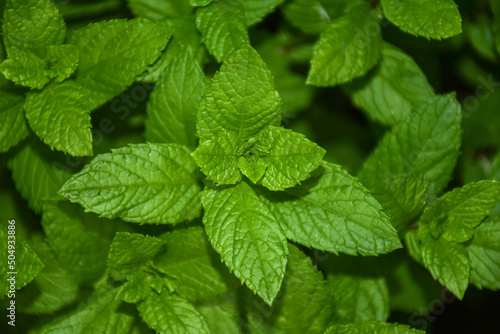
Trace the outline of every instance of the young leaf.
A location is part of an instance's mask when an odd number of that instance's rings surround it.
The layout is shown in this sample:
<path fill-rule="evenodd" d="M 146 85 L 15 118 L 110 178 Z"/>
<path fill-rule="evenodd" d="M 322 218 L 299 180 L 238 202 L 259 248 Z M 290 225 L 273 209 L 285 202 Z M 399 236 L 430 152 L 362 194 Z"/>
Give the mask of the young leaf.
<path fill-rule="evenodd" d="M 279 126 L 281 119 L 281 101 L 277 92 L 274 88 L 273 81 L 271 74 L 257 52 L 250 46 L 246 46 L 226 60 L 205 89 L 205 94 L 201 102 L 198 115 L 197 132 L 201 142 L 217 136 L 224 130 L 235 133 L 238 138 L 237 146 L 240 146 L 263 129 L 269 125 Z"/>
<path fill-rule="evenodd" d="M 202 96 L 204 87 L 204 75 L 199 64 L 193 57 L 191 50 L 189 47 L 180 52 L 170 65 L 166 69 L 164 73 L 160 78 L 151 94 L 147 107 L 148 118 L 145 123 L 145 137 L 147 141 L 165 143 L 175 143 L 185 145 L 194 149 L 196 144 L 195 123 L 197 108 Z"/>
<path fill-rule="evenodd" d="M 55 45 L 47 47 L 47 54 L 48 68 L 46 72 L 50 78 L 55 78 L 55 82 L 61 82 L 67 78 L 76 70 L 78 63 L 79 57 L 78 50 L 74 45 L 64 45 Z"/>
<path fill-rule="evenodd" d="M 315 45 L 309 73 L 307 83 L 319 86 L 332 86 L 343 83 L 349 82 L 354 78 L 362 76 L 370 69 L 377 64 L 380 58 L 382 46 L 382 38 L 377 16 L 376 12 L 370 8 L 368 3 L 362 3 L 343 16 L 334 20 L 328 28 L 322 32 L 319 40 Z"/>
<path fill-rule="evenodd" d="M 240 0 L 243 6 L 247 26 L 251 26 L 261 21 L 265 16 L 273 11 L 275 7 L 282 3 L 285 0 Z"/>
<path fill-rule="evenodd" d="M 29 129 L 23 110 L 24 99 L 22 96 L 2 91 L 0 91 L 0 153 L 7 152 L 12 147 L 18 144 L 23 139 L 29 135 Z"/>
<path fill-rule="evenodd" d="M 286 239 L 278 223 L 271 212 L 255 193 L 251 186 L 244 181 L 234 186 L 217 188 L 208 186 L 202 193 L 202 201 L 205 212 L 203 220 L 207 234 L 212 245 L 219 254 L 230 270 L 255 293 L 261 297 L 270 306 L 279 291 L 285 272 L 288 251 Z"/>
<path fill-rule="evenodd" d="M 396 324 L 372 321 L 363 322 L 352 324 L 337 324 L 329 328 L 324 334 L 345 334 L 349 333 L 364 334 L 425 334 L 425 332 L 423 331 L 412 329 L 409 326 Z"/>
<path fill-rule="evenodd" d="M 382 50 L 382 59 L 379 66 L 374 72 L 365 78 L 361 78 L 346 87 L 347 92 L 349 93 L 354 104 L 365 112 L 372 118 L 386 125 L 395 125 L 401 122 L 416 107 L 434 97 L 433 89 L 429 84 L 425 76 L 413 59 L 398 48 L 384 42 Z"/>
<path fill-rule="evenodd" d="M 429 270 L 434 278 L 438 280 L 442 284 L 456 296 L 460 299 L 462 299 L 469 282 L 469 272 L 470 264 L 466 248 L 463 244 L 459 244 L 448 241 L 442 238 L 436 239 L 430 237 L 422 240 L 422 258 L 425 265 Z"/>
<path fill-rule="evenodd" d="M 265 193 L 272 211 L 281 225 L 287 237 L 292 240 L 306 246 L 335 253 L 342 252 L 347 254 L 376 255 L 390 252 L 402 246 L 396 232 L 391 225 L 389 219 L 382 211 L 382 207 L 356 179 L 336 165 L 324 162 L 320 167 L 311 173 L 311 177 L 299 186 L 276 193 Z"/>
<path fill-rule="evenodd" d="M 386 134 L 375 150 L 366 161 L 359 175 L 360 181 L 370 183 L 392 178 L 398 174 L 404 174 L 421 173 L 429 183 L 434 184 L 434 191 L 439 192 L 447 185 L 459 154 L 461 139 L 461 131 L 460 124 L 462 119 L 461 108 L 453 94 L 438 96 L 419 106 L 400 123 L 393 127 L 391 131 Z"/>
<path fill-rule="evenodd" d="M 331 20 L 328 14 L 322 5 L 319 0 L 293 0 L 286 4 L 283 9 L 283 13 L 287 19 L 296 27 L 307 33 L 319 33 L 326 29 L 329 25 Z"/>
<path fill-rule="evenodd" d="M 157 333 L 166 334 L 181 334 L 185 333 L 200 334 L 209 334 L 208 326 L 204 317 L 195 307 L 184 299 L 174 294 L 170 294 L 164 289 L 161 294 L 153 293 L 145 300 L 137 304 L 137 308 L 144 322 Z"/>
<path fill-rule="evenodd" d="M 80 56 L 76 81 L 81 86 L 87 91 L 87 96 L 91 110 L 95 109 L 124 90 L 133 83 L 137 76 L 145 71 L 160 55 L 171 35 L 171 29 L 166 23 L 158 21 L 150 21 L 143 19 L 134 19 L 132 20 L 115 20 L 93 23 L 76 31 L 70 36 L 69 43 L 77 47 Z"/>
<path fill-rule="evenodd" d="M 470 261 L 470 282 L 480 289 L 484 287 L 494 290 L 500 290 L 500 246 L 498 242 L 500 239 L 500 216 L 491 216 L 477 227 L 474 232 L 474 237 L 466 247 Z"/>
<path fill-rule="evenodd" d="M 192 220 L 200 214 L 200 187 L 196 181 L 197 168 L 186 147 L 175 144 L 136 144 L 124 148 L 112 150 L 112 153 L 99 155 L 68 181 L 59 192 L 72 202 L 78 202 L 89 211 L 97 213 L 101 216 L 108 218 L 114 218 L 118 217 L 125 221 L 138 223 L 159 224 L 173 224 L 186 220 Z"/>
<path fill-rule="evenodd" d="M 33 131 L 48 145 L 52 148 L 68 153 L 74 156 L 92 156 L 92 138 L 90 118 L 89 114 L 91 110 L 88 101 L 88 97 L 83 89 L 73 81 L 67 81 L 59 85 L 50 85 L 46 87 L 42 91 L 30 92 L 27 97 L 24 107 L 26 111 L 26 116 Z"/>
<path fill-rule="evenodd" d="M 381 0 L 385 16 L 402 30 L 414 35 L 441 40 L 462 33 L 461 21 L 461 17 L 457 7 L 453 0 L 409 0 L 405 1 L 395 0 Z"/>
<path fill-rule="evenodd" d="M 26 52 L 19 50 L 16 54 L 15 58 L 10 58 L 4 61 L 0 65 L 0 72 L 9 80 L 17 84 L 32 88 L 39 89 L 43 88 L 50 80 L 46 74 L 47 61 L 32 53 Z"/>
<path fill-rule="evenodd" d="M 196 12 L 196 23 L 198 28 L 202 35 L 202 40 L 211 54 L 220 62 L 224 60 L 236 51 L 249 43 L 249 38 L 246 26 L 246 21 L 244 9 L 240 1 L 220 0 L 210 3 L 207 7 L 198 8 Z"/>

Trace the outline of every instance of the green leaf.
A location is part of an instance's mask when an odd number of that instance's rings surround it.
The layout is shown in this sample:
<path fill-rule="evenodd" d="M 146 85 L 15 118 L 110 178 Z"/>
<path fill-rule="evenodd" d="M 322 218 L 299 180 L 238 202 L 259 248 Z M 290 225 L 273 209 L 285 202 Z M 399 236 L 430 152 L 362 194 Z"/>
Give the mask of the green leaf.
<path fill-rule="evenodd" d="M 7 152 L 12 147 L 18 144 L 23 139 L 29 135 L 29 129 L 28 124 L 25 118 L 23 109 L 24 99 L 22 96 L 1 91 L 0 92 L 0 153 Z"/>
<path fill-rule="evenodd" d="M 246 26 L 246 21 L 244 9 L 240 1 L 220 0 L 211 3 L 205 7 L 198 8 L 196 12 L 196 23 L 198 28 L 202 35 L 202 40 L 211 54 L 220 62 L 227 58 L 236 51 L 249 43 L 249 38 Z"/>
<path fill-rule="evenodd" d="M 147 107 L 148 118 L 145 123 L 146 130 L 145 137 L 147 141 L 182 144 L 195 149 L 196 142 L 195 125 L 197 107 L 202 97 L 204 86 L 204 75 L 199 64 L 193 57 L 191 50 L 189 47 L 180 52 L 170 65 L 166 69 L 164 74 L 160 78 L 151 94 Z"/>
<path fill-rule="evenodd" d="M 90 118 L 89 114 L 91 110 L 88 101 L 88 97 L 83 89 L 73 81 L 67 81 L 58 85 L 50 85 L 46 87 L 41 91 L 30 92 L 27 96 L 24 107 L 26 111 L 26 116 L 32 129 L 45 143 L 51 147 L 74 156 L 92 156 L 92 138 Z"/>
<path fill-rule="evenodd" d="M 61 82 L 66 79 L 76 70 L 78 63 L 79 57 L 78 50 L 75 46 L 71 45 L 55 45 L 53 46 L 49 46 L 47 50 L 47 59 L 49 63 L 49 66 L 47 70 L 47 75 L 51 78 L 55 78 L 55 82 Z"/>
<path fill-rule="evenodd" d="M 164 241 L 167 246 L 167 251 L 163 254 L 159 256 L 155 262 L 155 268 L 168 275 L 175 278 L 179 281 L 180 286 L 176 291 L 181 296 L 190 301 L 195 301 L 204 300 L 221 295 L 227 292 L 236 285 L 229 273 L 224 265 L 220 263 L 219 257 L 212 248 L 203 229 L 199 227 L 189 227 L 191 228 L 178 230 L 165 234 L 160 237 Z"/>
<path fill-rule="evenodd" d="M 306 246 L 335 253 L 341 252 L 353 255 L 374 255 L 388 253 L 402 246 L 386 214 L 382 212 L 382 207 L 356 179 L 336 165 L 324 162 L 321 167 L 312 172 L 312 176 L 301 185 L 278 193 L 265 193 L 272 211 L 281 225 L 287 237 L 292 240 Z"/>
<path fill-rule="evenodd" d="M 197 305 L 197 308 L 207 320 L 208 327 L 211 333 L 240 333 L 242 328 L 240 322 L 239 311 L 237 301 L 237 293 L 229 293 L 216 299 L 212 299 L 200 305 Z"/>
<path fill-rule="evenodd" d="M 383 208 L 385 213 L 389 216 L 392 224 L 400 235 L 405 232 L 407 225 L 415 219 L 421 211 L 426 203 L 428 195 L 428 184 L 424 177 L 420 174 L 410 174 L 408 175 L 398 175 L 391 179 L 385 180 L 379 183 L 376 183 L 372 190 L 373 196 L 379 201 Z"/>
<path fill-rule="evenodd" d="M 201 102 L 198 115 L 197 132 L 201 142 L 215 137 L 225 130 L 236 134 L 238 138 L 236 145 L 240 146 L 269 125 L 279 126 L 281 119 L 281 101 L 277 92 L 274 88 L 273 81 L 271 74 L 257 52 L 250 46 L 246 46 L 225 61 L 210 83 L 205 87 L 205 94 Z"/>
<path fill-rule="evenodd" d="M 461 132 L 460 124 L 462 119 L 461 108 L 452 93 L 444 96 L 438 96 L 419 106 L 410 114 L 385 135 L 375 150 L 368 158 L 359 174 L 361 182 L 371 183 L 391 178 L 398 174 L 404 174 L 421 173 L 429 183 L 434 184 L 434 191 L 439 192 L 447 185 L 459 154 L 461 139 Z"/>
<path fill-rule="evenodd" d="M 211 3 L 214 0 L 189 0 L 189 4 L 194 7 L 198 7 L 205 6 Z"/>
<path fill-rule="evenodd" d="M 285 0 L 240 0 L 243 6 L 245 18 L 246 18 L 246 25 L 249 26 L 253 25 L 261 21 L 265 16 L 273 11 L 275 7 L 282 3 Z"/>
<path fill-rule="evenodd" d="M 481 222 L 500 201 L 500 183 L 492 181 L 480 181 L 476 183 L 471 183 L 447 193 L 432 204 L 432 206 L 428 207 L 422 216 L 419 224 L 431 224 L 432 233 L 435 238 L 441 236 L 448 241 L 461 242 L 465 242 L 472 238 L 475 229 Z"/>
<path fill-rule="evenodd" d="M 494 0 L 490 0 L 490 5 L 492 9 L 494 16 L 493 26 L 493 30 L 495 34 L 495 39 L 498 52 L 500 53 L 500 3 Z"/>
<path fill-rule="evenodd" d="M 192 10 L 190 3 L 186 0 L 127 0 L 128 6 L 134 15 L 138 17 L 142 17 L 154 20 L 166 18 L 172 18 L 180 16 L 189 14 Z"/>
<path fill-rule="evenodd" d="M 382 39 L 376 11 L 371 9 L 368 3 L 362 3 L 354 8 L 347 14 L 334 20 L 327 29 L 323 31 L 318 42 L 316 43 L 311 63 L 311 68 L 307 79 L 307 83 L 319 86 L 332 86 L 343 83 L 349 82 L 353 79 L 364 75 L 370 69 L 377 64 L 380 58 L 382 46 Z"/>
<path fill-rule="evenodd" d="M 161 251 L 165 244 L 165 242 L 158 238 L 125 232 L 118 232 L 115 237 L 110 247 L 108 259 L 108 270 L 110 275 L 116 280 L 121 280 L 126 279 L 130 275 L 149 265 L 153 257 Z"/>
<path fill-rule="evenodd" d="M 331 327 L 324 334 L 425 334 L 425 332 L 423 331 L 412 329 L 409 326 L 396 324 L 387 323 L 371 321 L 367 321 L 354 324 L 338 324 Z"/>
<path fill-rule="evenodd" d="M 438 280 L 442 284 L 451 292 L 460 299 L 462 299 L 469 282 L 469 272 L 470 264 L 466 247 L 463 245 L 448 241 L 442 238 L 436 239 L 429 238 L 422 240 L 422 258 L 425 265 L 429 270 L 434 278 Z"/>
<path fill-rule="evenodd" d="M 72 202 L 78 202 L 88 211 L 94 212 L 105 218 L 120 218 L 125 221 L 137 223 L 160 224 L 173 224 L 187 220 L 191 220 L 199 216 L 201 207 L 199 198 L 200 188 L 196 181 L 197 168 L 186 147 L 175 144 L 136 144 L 119 149 L 112 150 L 112 153 L 99 155 L 68 181 L 62 188 L 60 193 Z"/>
<path fill-rule="evenodd" d="M 347 86 L 346 89 L 355 105 L 364 111 L 372 118 L 386 125 L 397 125 L 411 113 L 415 107 L 429 100 L 435 96 L 432 88 L 429 84 L 424 74 L 412 58 L 401 50 L 385 42 L 382 49 L 382 59 L 378 68 L 371 74 L 365 78 L 360 79 Z"/>
<path fill-rule="evenodd" d="M 26 52 L 19 50 L 16 54 L 15 58 L 10 58 L 1 63 L 0 68 L 0 72 L 9 80 L 17 84 L 32 88 L 41 89 L 50 81 L 46 74 L 47 61 L 32 53 Z"/>
<path fill-rule="evenodd" d="M 150 21 L 143 19 L 135 19 L 131 20 L 115 20 L 93 23 L 72 33 L 69 43 L 77 47 L 79 56 L 78 72 L 76 82 L 86 90 L 91 110 L 95 109 L 123 91 L 134 82 L 137 76 L 145 71 L 160 55 L 171 35 L 171 29 L 166 23 L 159 21 Z"/>
<path fill-rule="evenodd" d="M 257 196 L 251 186 L 245 182 L 241 182 L 235 186 L 215 188 L 216 187 L 207 187 L 202 194 L 202 201 L 205 212 L 203 220 L 207 234 L 212 245 L 219 254 L 230 270 L 255 293 L 261 297 L 268 305 L 272 304 L 280 288 L 285 272 L 288 250 L 285 236 L 269 208 Z"/>
<path fill-rule="evenodd" d="M 329 25 L 331 20 L 325 9 L 318 0 L 294 0 L 289 2 L 283 9 L 283 13 L 288 21 L 298 28 L 307 33 L 319 33 L 326 29 Z"/>
<path fill-rule="evenodd" d="M 204 333 L 208 334 L 209 332 L 206 320 L 200 312 L 184 299 L 176 295 L 171 295 L 163 289 L 161 294 L 152 293 L 147 299 L 137 305 L 137 308 L 142 318 L 147 325 L 158 333 L 164 334 L 168 333 L 174 334 L 189 333 L 191 334 Z"/>
<path fill-rule="evenodd" d="M 71 175 L 71 168 L 67 167 L 66 162 L 60 153 L 51 151 L 48 147 L 39 142 L 36 138 L 31 138 L 15 152 L 8 162 L 8 166 L 12 173 L 12 178 L 16 185 L 17 190 L 21 193 L 22 197 L 28 201 L 29 207 L 39 214 L 42 210 L 43 204 L 42 200 L 47 199 L 56 199 L 60 198 L 57 192 L 64 183 Z"/>
<path fill-rule="evenodd" d="M 469 245 L 466 246 L 470 261 L 470 282 L 480 289 L 484 287 L 494 290 L 500 290 L 500 246 L 498 242 L 500 239 L 500 216 L 491 216 L 477 227 L 474 232 L 474 237 Z"/>
<path fill-rule="evenodd" d="M 385 16 L 393 23 L 405 32 L 418 36 L 422 36 L 429 39 L 431 38 L 440 40 L 462 33 L 461 21 L 462 20 L 456 4 L 453 0 L 409 0 L 405 1 L 395 0 L 382 0 L 381 3 L 383 7 Z"/>
<path fill-rule="evenodd" d="M 46 48 L 51 45 L 60 44 L 65 40 L 66 28 L 63 19 L 54 5 L 50 0 L 7 0 L 4 15 L 3 31 L 4 43 L 9 58 L 14 58 L 19 51 L 23 51 L 27 53 L 31 53 L 42 59 L 45 59 Z"/>

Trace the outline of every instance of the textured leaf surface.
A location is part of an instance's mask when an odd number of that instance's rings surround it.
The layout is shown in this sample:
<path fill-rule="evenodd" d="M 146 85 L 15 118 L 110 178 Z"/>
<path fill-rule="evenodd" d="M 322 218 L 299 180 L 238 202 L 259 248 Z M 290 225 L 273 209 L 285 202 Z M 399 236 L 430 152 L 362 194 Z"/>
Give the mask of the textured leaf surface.
<path fill-rule="evenodd" d="M 395 125 L 401 122 L 416 107 L 434 97 L 433 89 L 428 82 L 424 74 L 412 58 L 399 49 L 385 42 L 382 49 L 382 58 L 378 68 L 366 78 L 362 78 L 346 87 L 355 105 L 364 111 L 372 118 L 386 125 Z"/>
<path fill-rule="evenodd" d="M 447 185 L 459 154 L 461 139 L 461 107 L 452 94 L 443 96 L 438 96 L 421 105 L 386 134 L 372 154 L 368 158 L 359 174 L 360 181 L 369 183 L 391 178 L 398 174 L 405 174 L 418 173 L 423 174 L 427 181 L 434 184 L 434 191 L 439 192 Z"/>
<path fill-rule="evenodd" d="M 410 326 L 387 323 L 370 321 L 353 324 L 338 324 L 331 327 L 324 334 L 423 334 L 426 332 L 410 328 Z"/>
<path fill-rule="evenodd" d="M 95 212 L 106 218 L 113 218 L 118 217 L 126 221 L 140 223 L 167 224 L 173 224 L 197 217 L 201 211 L 199 198 L 200 188 L 196 180 L 197 168 L 186 147 L 175 144 L 137 144 L 114 150 L 110 153 L 99 155 L 68 181 L 61 190 L 62 194 L 71 201 L 80 203 L 88 211 Z"/>
<path fill-rule="evenodd" d="M 25 118 L 23 109 L 24 99 L 22 96 L 1 91 L 0 92 L 0 153 L 7 152 L 12 147 L 16 145 L 29 134 L 29 128 Z"/>
<path fill-rule="evenodd" d="M 489 289 L 496 290 L 500 290 L 500 245 L 498 241 L 500 238 L 500 218 L 497 216 L 491 216 L 477 227 L 474 233 L 474 237 L 471 242 L 467 247 L 467 250 L 470 261 L 470 282 L 481 289 L 485 287 Z"/>
<path fill-rule="evenodd" d="M 203 220 L 207 234 L 212 245 L 219 254 L 230 270 L 255 293 L 261 297 L 268 305 L 272 304 L 280 288 L 285 272 L 288 250 L 285 236 L 272 213 L 246 182 L 241 182 L 235 186 L 215 188 L 206 188 L 202 194 L 202 201 L 205 212 Z"/>
<path fill-rule="evenodd" d="M 237 52 L 223 63 L 220 69 L 214 76 L 210 84 L 206 86 L 205 93 L 200 106 L 198 116 L 197 133 L 202 142 L 215 136 L 224 130 L 235 133 L 238 138 L 237 146 L 240 146 L 268 125 L 280 126 L 281 116 L 281 101 L 277 92 L 274 88 L 271 74 L 257 52 L 250 46 L 246 46 Z"/>
<path fill-rule="evenodd" d="M 385 16 L 402 30 L 411 34 L 428 38 L 441 39 L 447 38 L 458 34 L 462 32 L 461 21 L 461 17 L 456 4 L 453 0 L 409 0 L 405 1 L 395 0 L 381 0 Z"/>
<path fill-rule="evenodd" d="M 198 62 L 194 59 L 190 47 L 181 52 L 166 69 L 164 74 L 156 85 L 150 97 L 147 107 L 148 117 L 145 124 L 146 129 L 145 134 L 146 140 L 151 142 L 170 143 L 182 144 L 192 148 L 196 146 L 195 124 L 197 108 L 202 96 L 204 88 L 204 75 Z"/>
<path fill-rule="evenodd" d="M 9 80 L 17 84 L 32 88 L 41 89 L 50 81 L 46 74 L 45 68 L 46 70 L 47 65 L 46 61 L 32 53 L 26 52 L 19 50 L 14 58 L 10 58 L 1 63 L 0 68 L 0 72 Z"/>
<path fill-rule="evenodd" d="M 363 3 L 357 6 L 347 14 L 333 21 L 327 29 L 323 31 L 318 42 L 316 43 L 311 63 L 311 68 L 308 76 L 307 83 L 319 86 L 331 86 L 348 82 L 355 78 L 363 75 L 370 69 L 377 64 L 380 58 L 382 46 L 382 39 L 376 13 L 372 10 L 368 4 Z"/>
<path fill-rule="evenodd" d="M 244 9 L 242 5 L 239 1 L 221 0 L 210 3 L 207 7 L 198 8 L 196 14 L 196 20 L 197 26 L 202 35 L 202 40 L 211 54 L 220 62 L 250 42 L 246 26 L 246 21 Z"/>
<path fill-rule="evenodd" d="M 162 272 L 177 279 L 181 286 L 175 291 L 181 296 L 190 301 L 196 301 L 203 300 L 218 296 L 227 292 L 237 281 L 231 278 L 225 266 L 221 264 L 218 254 L 214 252 L 207 238 L 203 228 L 196 227 L 176 231 L 162 235 L 160 239 L 164 240 L 167 246 L 167 251 L 156 260 L 155 267 Z"/>
<path fill-rule="evenodd" d="M 245 16 L 246 20 L 246 25 L 249 26 L 253 25 L 261 21 L 265 16 L 273 11 L 275 7 L 282 3 L 285 0 L 240 0 L 243 6 Z"/>
<path fill-rule="evenodd" d="M 460 299 L 462 299 L 469 282 L 469 271 L 470 265 L 466 247 L 463 245 L 448 241 L 442 238 L 436 239 L 427 238 L 422 241 L 422 258 L 425 265 L 429 270 L 434 278 L 438 280 L 442 284 L 456 296 Z"/>
<path fill-rule="evenodd" d="M 307 33 L 320 33 L 328 27 L 330 23 L 330 18 L 324 7 L 322 5 L 319 0 L 292 0 L 284 7 L 283 12 L 286 18 L 296 27 Z"/>
<path fill-rule="evenodd" d="M 146 300 L 136 305 L 142 318 L 147 325 L 158 333 L 167 334 L 194 334 L 201 333 L 208 334 L 209 332 L 206 320 L 203 315 L 184 299 L 176 295 L 171 295 L 164 290 L 161 294 L 152 293 Z"/>
<path fill-rule="evenodd" d="M 143 19 L 135 19 L 131 20 L 119 20 L 103 21 L 91 24 L 74 32 L 71 36 L 69 43 L 76 46 L 80 56 L 76 80 L 87 92 L 91 111 L 95 109 L 121 92 L 134 82 L 137 76 L 145 71 L 149 65 L 155 61 L 160 55 L 171 35 L 171 30 L 167 24 L 157 21 L 153 22 Z"/>
<path fill-rule="evenodd" d="M 52 46 L 49 46 L 47 50 L 47 58 L 49 63 L 47 70 L 47 75 L 52 78 L 55 78 L 56 82 L 61 82 L 67 78 L 76 70 L 78 63 L 79 57 L 78 50 L 75 46 L 71 45 L 56 45 Z"/>
<path fill-rule="evenodd" d="M 88 156 L 92 155 L 92 139 L 90 117 L 90 108 L 87 95 L 74 81 L 68 81 L 58 85 L 51 85 L 39 92 L 32 92 L 28 94 L 24 107 L 26 111 L 26 116 L 32 129 L 45 143 L 51 147 L 74 156 Z"/>
<path fill-rule="evenodd" d="M 306 246 L 335 253 L 341 252 L 349 254 L 374 255 L 387 253 L 401 247 L 398 237 L 387 216 L 381 211 L 382 207 L 356 179 L 341 169 L 338 165 L 324 163 L 313 172 L 311 177 L 299 186 L 277 193 L 267 193 L 266 196 L 270 202 L 270 207 L 283 228 L 288 238 Z"/>

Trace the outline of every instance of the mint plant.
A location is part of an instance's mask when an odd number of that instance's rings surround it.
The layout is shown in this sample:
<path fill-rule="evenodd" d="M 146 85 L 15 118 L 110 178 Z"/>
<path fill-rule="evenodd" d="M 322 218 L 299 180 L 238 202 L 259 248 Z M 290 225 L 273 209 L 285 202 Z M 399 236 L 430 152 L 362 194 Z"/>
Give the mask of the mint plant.
<path fill-rule="evenodd" d="M 495 64 L 500 50 L 499 9 L 495 1 L 456 5 L 454 1 L 238 0 L 116 0 L 59 3 L 48 0 L 0 0 L 3 45 L 0 49 L 0 205 L 2 209 L 1 302 L 8 312 L 5 328 L 33 333 L 414 333 L 433 332 L 435 303 L 449 303 L 449 294 L 467 304 L 467 296 L 483 289 L 500 290 L 500 186 L 497 181 L 500 171 L 497 108 L 500 102 Z M 454 80 L 433 76 L 429 69 L 445 63 L 453 52 L 453 72 L 463 84 L 450 92 Z M 429 49 L 429 56 L 414 51 Z"/>

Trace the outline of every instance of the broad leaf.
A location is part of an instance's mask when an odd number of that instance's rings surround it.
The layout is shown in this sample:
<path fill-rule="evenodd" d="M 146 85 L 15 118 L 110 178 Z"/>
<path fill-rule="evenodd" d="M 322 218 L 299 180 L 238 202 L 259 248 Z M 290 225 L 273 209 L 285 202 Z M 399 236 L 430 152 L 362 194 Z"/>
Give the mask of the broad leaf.
<path fill-rule="evenodd" d="M 245 182 L 241 182 L 235 186 L 218 188 L 209 186 L 202 192 L 202 201 L 205 212 L 203 220 L 207 234 L 212 245 L 219 254 L 230 270 L 255 293 L 261 297 L 270 306 L 280 289 L 285 272 L 288 250 L 285 236 L 273 214 L 255 193 L 251 186 Z"/>
<path fill-rule="evenodd" d="M 130 9 L 135 16 L 147 18 L 153 20 L 161 19 L 166 18 L 172 18 L 180 16 L 189 14 L 192 10 L 192 9 L 188 0 L 127 0 L 128 5 Z"/>
<path fill-rule="evenodd" d="M 1 63 L 0 68 L 0 72 L 9 80 L 17 84 L 32 88 L 39 89 L 43 88 L 49 81 L 49 79 L 46 75 L 47 62 L 36 55 L 32 53 L 26 52 L 19 50 L 14 58 L 10 58 Z"/>
<path fill-rule="evenodd" d="M 193 219 L 200 214 L 200 202 L 199 198 L 200 188 L 196 180 L 197 168 L 186 147 L 175 144 L 138 144 L 115 150 L 111 153 L 99 155 L 68 181 L 59 192 L 72 202 L 78 202 L 89 211 L 97 213 L 101 216 L 108 218 L 120 218 L 125 221 L 138 223 L 159 224 L 172 224 Z"/>
<path fill-rule="evenodd" d="M 23 109 L 24 99 L 22 96 L 1 91 L 0 92 L 0 153 L 7 152 L 12 147 L 16 145 L 29 134 L 29 128 L 25 118 Z"/>

